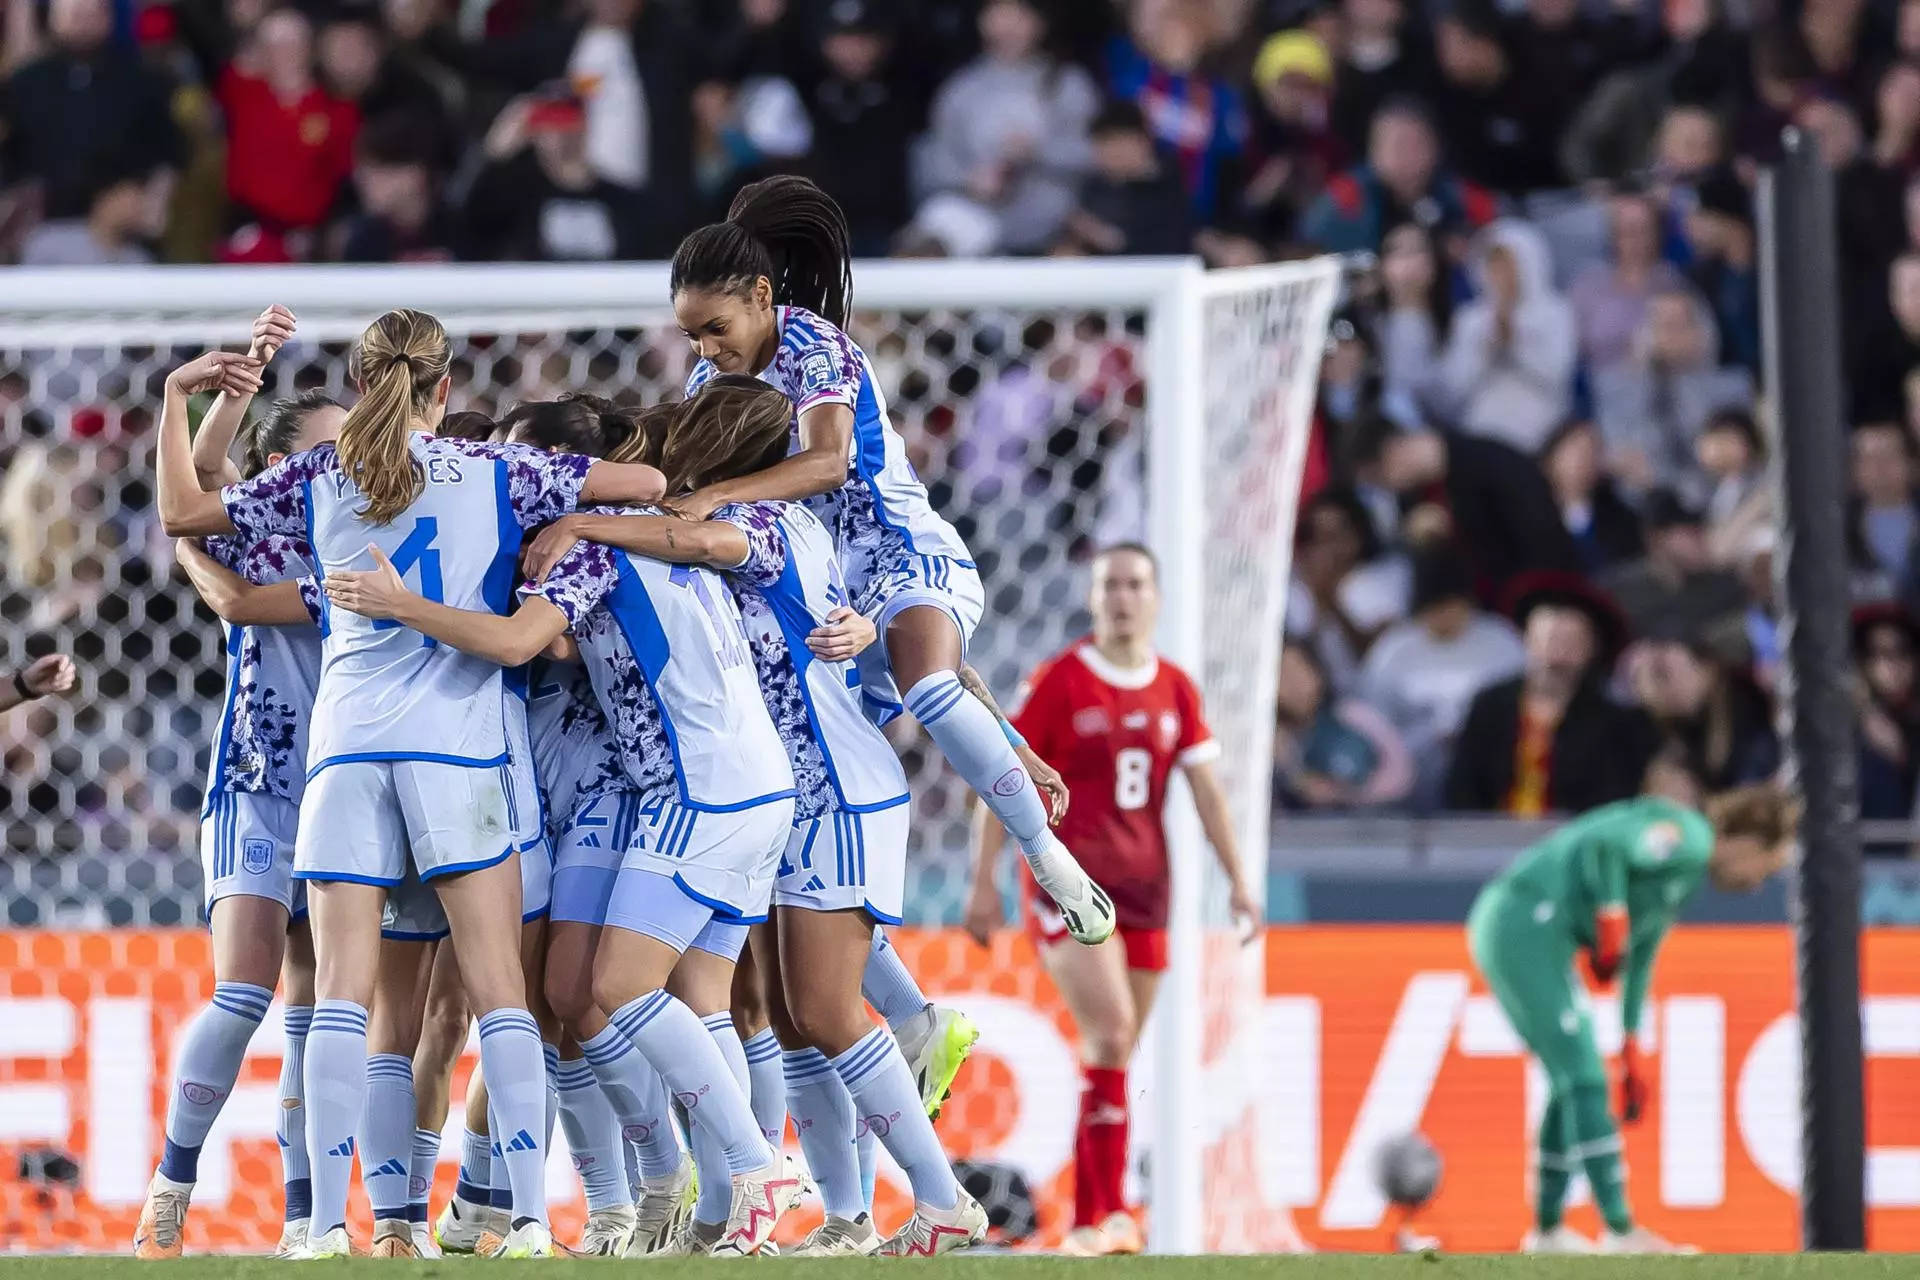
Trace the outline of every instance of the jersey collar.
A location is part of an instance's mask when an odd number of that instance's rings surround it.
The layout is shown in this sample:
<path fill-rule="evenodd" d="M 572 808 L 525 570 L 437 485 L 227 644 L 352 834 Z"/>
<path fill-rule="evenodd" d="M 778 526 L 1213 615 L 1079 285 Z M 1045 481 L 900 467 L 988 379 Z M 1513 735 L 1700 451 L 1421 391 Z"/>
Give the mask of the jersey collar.
<path fill-rule="evenodd" d="M 1097 677 L 1111 686 L 1127 690 L 1139 690 L 1148 687 L 1157 678 L 1159 662 L 1156 655 L 1144 665 L 1130 668 L 1118 666 L 1103 656 L 1094 645 L 1087 643 L 1078 648 L 1077 655 L 1084 665 Z"/>

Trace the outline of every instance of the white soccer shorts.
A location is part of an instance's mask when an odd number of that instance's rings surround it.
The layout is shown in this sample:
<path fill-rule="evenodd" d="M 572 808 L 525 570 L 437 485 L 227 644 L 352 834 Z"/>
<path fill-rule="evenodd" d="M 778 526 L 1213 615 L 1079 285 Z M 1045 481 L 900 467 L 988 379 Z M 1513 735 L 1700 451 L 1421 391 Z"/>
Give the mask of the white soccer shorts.
<path fill-rule="evenodd" d="M 294 877 L 294 857 L 300 809 L 293 802 L 266 794 L 221 791 L 214 794 L 202 822 L 201 853 L 208 913 L 222 897 L 253 896 L 279 902 L 295 919 L 306 914 L 305 889 Z"/>
<path fill-rule="evenodd" d="M 524 854 L 538 848 L 541 861 L 551 865 L 553 858 L 551 849 L 547 847 L 546 814 L 528 734 L 527 717 L 516 708 L 510 708 L 505 718 L 508 755 L 506 795 L 509 821 L 513 832 L 516 850 Z"/>
<path fill-rule="evenodd" d="M 878 923 L 893 925 L 902 923 L 906 851 L 911 805 L 903 803 L 883 810 L 861 813 L 832 810 L 817 818 L 801 820 L 793 827 L 780 863 L 773 900 L 776 906 L 822 911 L 863 909 Z"/>
<path fill-rule="evenodd" d="M 450 927 L 436 891 L 430 883 L 424 883 L 414 874 L 410 874 L 389 891 L 382 924 L 382 937 L 397 941 L 435 941 L 449 936 Z M 546 860 L 546 847 L 543 842 L 539 847 L 518 855 L 521 875 L 521 914 L 524 925 L 548 914 L 552 869 Z"/>
<path fill-rule="evenodd" d="M 967 562 L 949 558 L 912 555 L 899 569 L 870 583 L 860 598 L 861 611 L 871 617 L 881 637 L 857 657 L 864 709 L 871 720 L 883 725 L 903 713 L 903 699 L 889 667 L 884 638 L 889 624 L 904 610 L 925 605 L 938 608 L 952 619 L 961 636 L 963 657 L 985 612 L 984 588 L 977 569 Z"/>
<path fill-rule="evenodd" d="M 627 848 L 641 820 L 640 811 L 644 796 L 636 792 L 609 792 L 582 803 L 568 819 L 556 839 L 552 884 L 551 917 L 554 921 L 604 925 L 613 887 Z"/>
<path fill-rule="evenodd" d="M 793 802 L 790 796 L 731 811 L 696 810 L 680 805 L 672 790 L 650 793 L 639 807 L 639 821 L 621 864 L 623 871 L 648 871 L 671 877 L 691 899 L 711 906 L 718 917 L 750 923 L 766 918 L 780 856 L 792 826 Z"/>
<path fill-rule="evenodd" d="M 503 860 L 516 846 L 507 801 L 507 771 L 503 766 L 475 767 L 416 760 L 344 761 L 324 768 L 307 783 L 300 814 L 295 859 L 296 878 L 397 886 L 412 868 L 422 880 L 484 867 Z"/>

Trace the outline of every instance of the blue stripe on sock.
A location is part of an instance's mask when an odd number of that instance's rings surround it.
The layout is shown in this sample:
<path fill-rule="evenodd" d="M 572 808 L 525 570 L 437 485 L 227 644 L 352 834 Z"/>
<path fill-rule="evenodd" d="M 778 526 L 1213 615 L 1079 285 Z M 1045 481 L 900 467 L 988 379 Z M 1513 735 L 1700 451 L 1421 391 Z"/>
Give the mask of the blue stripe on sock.
<path fill-rule="evenodd" d="M 597 1082 L 587 1061 L 583 1060 L 574 1060 L 561 1063 L 556 1079 L 557 1087 L 564 1092 L 595 1087 Z"/>
<path fill-rule="evenodd" d="M 515 1009 L 499 1009 L 479 1019 L 479 1036 L 483 1039 L 495 1034 L 510 1031 L 523 1031 L 538 1036 L 537 1024 L 528 1011 Z"/>
<path fill-rule="evenodd" d="M 885 1058 L 889 1044 L 884 1032 L 877 1030 L 835 1062 L 835 1070 L 849 1086 L 864 1078 Z"/>
<path fill-rule="evenodd" d="M 967 695 L 964 688 L 956 678 L 949 677 L 948 681 L 943 681 L 917 699 L 908 699 L 907 710 L 923 723 L 941 717 Z"/>
<path fill-rule="evenodd" d="M 597 1035 L 588 1042 L 582 1042 L 581 1047 L 588 1064 L 607 1065 L 634 1050 L 617 1024 L 609 1028 L 614 1034 Z"/>
<path fill-rule="evenodd" d="M 471 1204 L 484 1205 L 489 1203 L 491 1189 L 477 1184 L 469 1179 L 464 1169 L 456 1180 L 455 1196 Z"/>
<path fill-rule="evenodd" d="M 635 1003 L 631 1003 L 615 1013 L 612 1022 L 630 1041 L 635 1039 L 645 1028 L 667 1005 L 671 998 L 664 990 L 654 992 Z"/>
<path fill-rule="evenodd" d="M 749 1063 L 755 1065 L 775 1059 L 781 1055 L 782 1050 L 776 1037 L 770 1029 L 761 1031 L 744 1043 L 743 1047 Z"/>
<path fill-rule="evenodd" d="M 408 1222 L 414 1225 L 425 1225 L 429 1219 L 429 1205 L 424 1201 L 410 1201 L 405 1215 Z"/>
<path fill-rule="evenodd" d="M 789 1086 L 806 1083 L 834 1073 L 832 1064 L 818 1049 L 808 1049 L 788 1052 L 783 1055 L 784 1077 Z"/>
<path fill-rule="evenodd" d="M 297 1005 L 286 1007 L 283 1011 L 283 1029 L 288 1036 L 303 1037 L 308 1033 L 313 1014 L 312 1006 Z"/>
<path fill-rule="evenodd" d="M 704 1016 L 701 1020 L 703 1025 L 711 1032 L 722 1032 L 732 1028 L 733 1024 L 730 1012 L 723 1011 L 718 1013 Z"/>

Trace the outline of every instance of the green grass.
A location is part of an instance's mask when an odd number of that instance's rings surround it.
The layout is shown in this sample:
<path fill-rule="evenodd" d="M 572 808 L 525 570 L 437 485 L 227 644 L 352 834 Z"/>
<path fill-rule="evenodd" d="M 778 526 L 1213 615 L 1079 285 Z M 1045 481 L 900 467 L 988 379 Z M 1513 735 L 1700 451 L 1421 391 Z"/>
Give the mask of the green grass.
<path fill-rule="evenodd" d="M 1054 1277 L 1109 1277 L 1121 1270 L 1140 1280 L 1462 1280 L 1598 1280 L 1615 1277 L 1650 1280 L 1872 1280 L 1917 1275 L 1913 1258 L 1888 1255 L 1767 1255 L 1665 1259 L 1460 1256 L 1432 1258 L 1331 1254 L 1304 1258 L 1275 1257 L 1170 1259 L 1148 1258 L 1080 1260 L 1028 1255 L 993 1255 L 923 1261 L 785 1260 L 762 1265 L 824 1278 L 848 1268 L 901 1269 L 932 1280 L 1049 1280 Z M 0 1280 L 274 1280 L 289 1275 L 289 1263 L 254 1257 L 190 1257 L 176 1262 L 142 1263 L 124 1258 L 34 1258 L 0 1255 Z M 597 1261 L 557 1261 L 534 1264 L 475 1263 L 467 1260 L 413 1263 L 361 1260 L 296 1265 L 293 1272 L 323 1280 L 399 1280 L 402 1276 L 473 1280 L 474 1268 L 535 1264 L 544 1272 L 563 1270 L 582 1280 L 617 1264 Z M 717 1270 L 734 1264 L 695 1259 L 649 1261 L 632 1269 L 652 1280 L 684 1280 L 728 1274 Z"/>

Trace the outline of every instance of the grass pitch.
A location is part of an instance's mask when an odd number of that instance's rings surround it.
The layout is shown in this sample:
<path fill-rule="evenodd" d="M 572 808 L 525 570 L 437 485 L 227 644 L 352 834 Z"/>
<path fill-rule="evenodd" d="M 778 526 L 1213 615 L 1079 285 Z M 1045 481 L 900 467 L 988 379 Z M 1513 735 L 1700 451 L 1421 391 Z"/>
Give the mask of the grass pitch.
<path fill-rule="evenodd" d="M 921 1261 L 786 1259 L 765 1264 L 782 1273 L 825 1279 L 852 1270 L 875 1276 L 894 1268 L 926 1280 L 1085 1280 L 1096 1275 L 1123 1280 L 1613 1280 L 1890 1280 L 1920 1275 L 1920 1260 L 1892 1255 L 1762 1255 L 1679 1258 L 1549 1258 L 1466 1255 L 1443 1257 L 1331 1254 L 1308 1257 L 1071 1259 L 1030 1255 L 980 1255 Z M 254 1257 L 203 1256 L 162 1263 L 144 1263 L 125 1258 L 0 1257 L 0 1280 L 280 1280 L 290 1273 L 313 1273 L 321 1280 L 474 1280 L 474 1269 L 535 1266 L 544 1273 L 564 1272 L 569 1280 L 587 1280 L 620 1264 L 597 1260 L 558 1260 L 535 1263 L 477 1263 L 466 1259 L 416 1263 L 359 1259 L 301 1265 Z M 744 1264 L 698 1259 L 662 1260 L 629 1265 L 652 1280 L 718 1280 Z"/>

